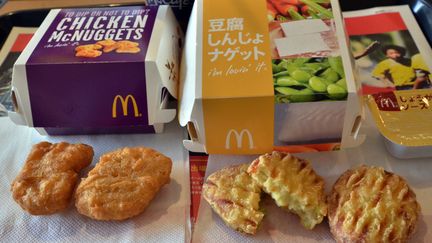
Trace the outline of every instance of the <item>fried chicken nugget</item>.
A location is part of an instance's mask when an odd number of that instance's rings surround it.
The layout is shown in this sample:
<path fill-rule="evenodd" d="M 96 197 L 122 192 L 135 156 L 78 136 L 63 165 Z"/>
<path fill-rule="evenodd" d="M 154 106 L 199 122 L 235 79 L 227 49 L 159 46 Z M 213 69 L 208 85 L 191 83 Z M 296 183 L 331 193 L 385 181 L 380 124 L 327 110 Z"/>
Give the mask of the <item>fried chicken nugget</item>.
<path fill-rule="evenodd" d="M 138 47 L 118 47 L 116 50 L 117 53 L 137 53 L 141 51 L 142 50 Z"/>
<path fill-rule="evenodd" d="M 96 44 L 103 46 L 103 52 L 107 53 L 112 51 L 118 48 L 117 42 L 111 39 L 104 39 L 106 40 L 98 41 Z"/>
<path fill-rule="evenodd" d="M 171 159 L 152 149 L 143 147 L 126 148 L 126 147 L 102 155 L 95 168 L 90 171 L 87 178 L 83 179 L 77 188 L 75 195 L 75 205 L 79 213 L 97 220 L 123 220 L 137 215 L 143 212 L 155 196 L 162 186 L 169 183 L 172 164 Z"/>
<path fill-rule="evenodd" d="M 261 189 L 258 186 L 247 173 L 248 164 L 241 165 L 225 168 L 210 175 L 207 179 L 203 186 L 203 196 L 213 209 L 223 220 L 230 227 L 238 231 L 249 234 L 255 234 L 260 223 L 264 217 L 264 213 L 259 210 L 259 206 Z"/>
<path fill-rule="evenodd" d="M 138 44 L 140 43 L 126 40 L 121 40 L 123 41 L 119 41 L 116 43 L 120 46 L 118 47 L 137 47 L 140 45 Z"/>
<path fill-rule="evenodd" d="M 31 214 L 36 215 L 45 215 L 55 213 L 67 208 L 72 197 L 75 186 L 78 180 L 78 173 L 92 162 L 93 155 L 93 151 L 92 147 L 84 144 L 69 144 L 64 142 L 53 144 L 46 142 L 42 142 L 34 145 L 26 161 L 24 166 L 11 185 L 11 189 L 14 200 L 25 210 Z"/>
<path fill-rule="evenodd" d="M 299 216 L 302 224 L 305 228 L 310 229 L 314 228 L 317 224 L 321 223 L 324 217 L 327 213 L 327 208 L 324 187 L 324 180 L 319 176 L 315 172 L 308 161 L 294 157 L 288 153 L 276 152 L 272 152 L 274 153 L 262 155 L 251 163 L 248 169 L 248 172 L 254 180 L 261 188 L 273 198 L 278 206 L 293 212 Z"/>
<path fill-rule="evenodd" d="M 89 44 L 85 45 L 81 45 L 76 47 L 75 50 L 77 52 L 85 50 L 97 50 L 102 49 L 103 46 L 98 44 Z"/>
<path fill-rule="evenodd" d="M 125 40 L 123 41 L 118 41 L 117 43 L 117 47 L 116 52 L 119 53 L 137 53 L 141 51 L 141 50 L 139 47 L 139 43 Z"/>
<path fill-rule="evenodd" d="M 77 52 L 76 52 L 75 56 L 77 57 L 81 57 L 92 58 L 98 57 L 103 54 L 102 53 L 102 52 L 98 50 L 86 49 L 82 50 L 81 50 Z"/>
<path fill-rule="evenodd" d="M 369 167 L 364 165 L 355 169 L 347 171 L 341 175 L 334 185 L 328 201 L 329 205 L 329 224 L 332 233 L 337 242 L 361 242 L 365 243 L 370 242 L 382 243 L 387 242 L 406 242 L 415 230 L 420 212 L 420 206 L 416 200 L 416 196 L 403 178 L 378 167 Z"/>

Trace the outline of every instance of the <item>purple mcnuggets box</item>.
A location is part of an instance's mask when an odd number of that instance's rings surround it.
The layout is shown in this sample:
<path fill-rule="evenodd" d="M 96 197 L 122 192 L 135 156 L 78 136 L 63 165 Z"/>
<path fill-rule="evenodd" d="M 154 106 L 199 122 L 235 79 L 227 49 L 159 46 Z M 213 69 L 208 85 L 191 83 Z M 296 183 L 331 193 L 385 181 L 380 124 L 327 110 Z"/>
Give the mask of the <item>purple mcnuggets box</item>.
<path fill-rule="evenodd" d="M 173 120 L 177 110 L 167 108 L 169 94 L 177 99 L 180 55 L 183 34 L 169 6 L 150 7 L 146 6 L 128 6 L 122 7 L 79 9 L 55 9 L 50 12 L 15 64 L 13 69 L 12 94 L 16 112 L 10 112 L 9 116 L 15 123 L 37 128 L 39 132 L 53 135 L 62 134 L 127 133 L 157 133 L 162 132 L 164 124 Z"/>

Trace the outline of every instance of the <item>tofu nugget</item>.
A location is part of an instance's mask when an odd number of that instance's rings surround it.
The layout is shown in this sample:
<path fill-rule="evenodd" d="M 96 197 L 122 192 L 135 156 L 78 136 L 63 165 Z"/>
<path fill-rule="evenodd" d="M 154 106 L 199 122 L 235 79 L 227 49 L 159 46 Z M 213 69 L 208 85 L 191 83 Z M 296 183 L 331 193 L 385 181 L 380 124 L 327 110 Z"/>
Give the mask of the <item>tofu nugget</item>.
<path fill-rule="evenodd" d="M 93 151 L 92 147 L 82 144 L 69 144 L 64 142 L 53 144 L 46 142 L 42 142 L 34 145 L 26 161 L 24 166 L 11 185 L 11 190 L 15 201 L 25 210 L 31 214 L 36 215 L 45 215 L 55 213 L 67 208 L 72 197 L 74 189 L 78 180 L 78 173 L 92 162 L 93 155 Z"/>
<path fill-rule="evenodd" d="M 288 210 L 296 214 L 300 217 L 302 225 L 308 229 L 314 228 L 316 224 L 320 224 L 327 213 L 326 199 L 324 189 L 324 180 L 319 176 L 315 172 L 308 161 L 294 157 L 288 153 L 275 152 L 263 155 L 252 162 L 247 171 L 251 176 L 262 188 L 266 193 L 270 194 L 278 206 Z"/>
<path fill-rule="evenodd" d="M 102 155 L 95 168 L 90 171 L 87 178 L 83 179 L 77 188 L 75 196 L 76 199 L 75 204 L 78 212 L 84 215 L 97 220 L 123 220 L 140 214 L 150 203 L 162 186 L 169 183 L 172 164 L 171 159 L 152 149 L 143 147 L 136 147 L 134 148 L 124 148 Z"/>
<path fill-rule="evenodd" d="M 248 163 L 236 166 L 228 167 L 214 173 L 209 176 L 203 186 L 203 196 L 213 209 L 223 220 L 230 227 L 240 232 L 250 234 L 255 234 L 260 223 L 264 217 L 264 213 L 259 210 L 259 206 L 261 189 L 252 179 L 247 173 Z"/>
<path fill-rule="evenodd" d="M 406 242 L 415 230 L 420 212 L 420 206 L 417 201 L 415 194 L 404 179 L 397 175 L 386 171 L 382 168 L 378 167 L 361 166 L 355 169 L 346 171 L 336 182 L 329 197 L 329 223 L 333 236 L 337 242 L 361 242 L 365 243 L 370 242 Z"/>

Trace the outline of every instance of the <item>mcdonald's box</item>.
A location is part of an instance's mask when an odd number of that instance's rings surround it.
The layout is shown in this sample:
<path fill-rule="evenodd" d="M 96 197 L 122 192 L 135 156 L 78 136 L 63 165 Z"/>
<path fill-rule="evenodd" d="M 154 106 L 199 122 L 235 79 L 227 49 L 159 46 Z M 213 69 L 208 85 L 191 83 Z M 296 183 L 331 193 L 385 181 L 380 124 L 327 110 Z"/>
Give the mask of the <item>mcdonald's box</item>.
<path fill-rule="evenodd" d="M 35 127 L 39 132 L 51 134 L 127 133 L 157 133 L 162 132 L 164 123 L 172 121 L 176 115 L 176 109 L 167 106 L 170 95 L 177 99 L 180 55 L 183 34 L 169 6 L 150 7 L 142 6 L 79 9 L 55 9 L 50 12 L 14 65 L 12 87 L 15 110 L 8 115 L 15 123 Z"/>
<path fill-rule="evenodd" d="M 180 84 L 179 121 L 182 126 L 187 126 L 190 139 L 184 141 L 184 145 L 189 151 L 223 154 L 253 154 L 277 150 L 296 152 L 322 151 L 356 146 L 365 139 L 358 132 L 363 115 L 360 97 L 358 93 L 359 86 L 355 81 L 352 59 L 348 47 L 338 1 L 331 1 L 319 4 L 315 1 L 301 0 L 298 6 L 288 4 L 284 1 L 212 0 L 200 0 L 195 2 L 188 28 L 182 62 Z"/>

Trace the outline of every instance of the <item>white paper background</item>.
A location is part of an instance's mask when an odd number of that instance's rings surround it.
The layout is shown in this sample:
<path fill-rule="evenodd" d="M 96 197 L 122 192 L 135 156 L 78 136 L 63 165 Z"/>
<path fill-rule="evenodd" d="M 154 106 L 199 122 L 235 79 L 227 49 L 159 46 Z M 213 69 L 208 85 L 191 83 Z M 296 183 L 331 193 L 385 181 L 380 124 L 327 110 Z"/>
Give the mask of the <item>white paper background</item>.
<path fill-rule="evenodd" d="M 183 132 L 175 122 L 168 126 L 163 134 L 73 136 L 48 137 L 39 135 L 35 130 L 26 127 L 16 126 L 6 118 L 0 118 L 0 242 L 185 242 L 186 232 L 186 213 L 189 206 L 189 184 L 185 167 L 187 155 L 182 146 Z M 10 192 L 10 184 L 21 168 L 33 144 L 43 140 L 54 142 L 65 141 L 72 143 L 85 143 L 93 146 L 95 154 L 91 168 L 103 153 L 125 146 L 146 146 L 151 147 L 165 154 L 173 160 L 173 169 L 171 175 L 171 182 L 162 188 L 150 205 L 141 215 L 125 221 L 115 222 L 96 221 L 78 214 L 73 204 L 64 212 L 48 216 L 32 216 L 23 211 L 14 201 Z M 84 171 L 83 175 L 87 174 L 89 168 Z"/>
<path fill-rule="evenodd" d="M 313 33 L 309 34 L 306 34 L 294 36 L 289 36 L 284 38 L 274 39 L 280 57 L 282 57 L 299 54 L 314 52 L 331 50 L 322 37 L 320 33 Z"/>
<path fill-rule="evenodd" d="M 364 125 L 361 132 L 367 135 L 366 143 L 357 148 L 334 152 L 310 153 L 297 154 L 297 156 L 310 160 L 316 172 L 324 178 L 326 183 L 326 192 L 328 193 L 336 179 L 347 169 L 363 164 L 381 166 L 404 177 L 412 187 L 422 208 L 422 216 L 419 221 L 417 230 L 410 242 L 432 242 L 432 159 L 399 160 L 389 155 L 385 149 L 382 139 L 369 119 Z M 302 227 L 297 216 L 287 212 L 277 207 L 271 198 L 265 197 L 263 205 L 266 215 L 256 236 L 249 236 L 236 232 L 224 224 L 217 214 L 212 211 L 208 203 L 202 199 L 193 235 L 193 242 L 277 242 L 334 242 L 326 220 L 312 230 L 308 230 Z M 246 163 L 252 161 L 257 156 L 235 156 L 211 155 L 209 161 L 206 173 L 206 177 L 211 173 L 230 164 Z"/>
<path fill-rule="evenodd" d="M 319 19 L 309 19 L 305 20 L 301 20 L 286 22 L 282 22 L 280 25 L 286 37 L 287 36 L 293 36 L 306 34 L 317 33 L 327 31 L 331 30 L 330 29 L 325 23 L 323 20 Z"/>

